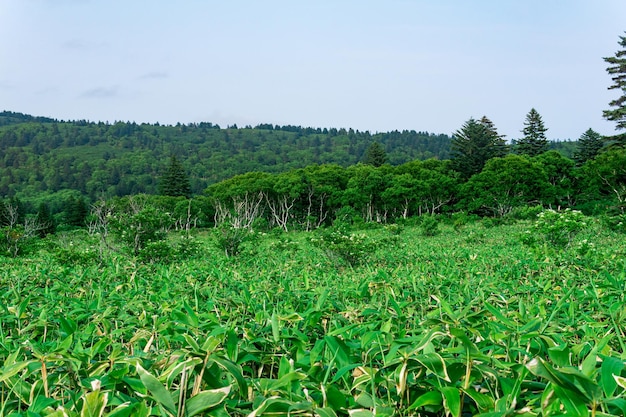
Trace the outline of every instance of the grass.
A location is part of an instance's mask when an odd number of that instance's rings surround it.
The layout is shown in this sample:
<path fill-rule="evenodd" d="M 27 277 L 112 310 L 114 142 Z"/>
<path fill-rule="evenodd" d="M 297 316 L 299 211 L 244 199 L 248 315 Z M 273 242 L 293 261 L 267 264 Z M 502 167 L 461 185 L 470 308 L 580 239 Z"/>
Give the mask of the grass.
<path fill-rule="evenodd" d="M 212 233 L 198 236 L 203 251 L 188 261 L 166 265 L 137 263 L 134 259 L 107 254 L 101 262 L 68 262 L 55 256 L 52 244 L 20 260 L 0 258 L 0 282 L 5 290 L 0 297 L 0 415 L 101 415 L 118 416 L 141 415 L 314 415 L 318 416 L 435 415 L 620 415 L 626 413 L 624 358 L 626 322 L 626 250 L 621 236 L 594 222 L 562 250 L 540 243 L 524 245 L 520 237 L 531 225 L 524 222 L 485 228 L 479 221 L 457 230 L 444 224 L 437 236 L 425 237 L 420 228 L 407 226 L 400 231 L 379 227 L 363 231 L 373 251 L 361 262 L 350 264 L 320 247 L 306 233 L 270 234 L 256 238 L 239 257 L 229 258 L 211 245 Z M 93 250 L 87 241 L 75 244 L 73 251 Z"/>

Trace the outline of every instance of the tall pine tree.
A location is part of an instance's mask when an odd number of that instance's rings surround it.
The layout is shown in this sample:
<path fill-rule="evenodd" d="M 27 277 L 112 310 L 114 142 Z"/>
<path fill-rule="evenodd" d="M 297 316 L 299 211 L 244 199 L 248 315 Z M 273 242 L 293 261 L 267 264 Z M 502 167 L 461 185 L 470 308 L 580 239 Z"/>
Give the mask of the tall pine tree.
<path fill-rule="evenodd" d="M 383 147 L 377 142 L 373 142 L 367 149 L 363 161 L 363 163 L 367 165 L 371 165 L 375 167 L 379 167 L 383 165 L 387 162 L 387 156 L 385 151 Z"/>
<path fill-rule="evenodd" d="M 181 196 L 189 198 L 191 195 L 190 181 L 182 165 L 174 155 L 170 159 L 170 163 L 165 173 L 161 178 L 159 182 L 159 189 L 161 194 L 166 196 L 179 197 Z"/>
<path fill-rule="evenodd" d="M 452 158 L 451 165 L 454 170 L 462 174 L 463 177 L 468 178 L 475 174 L 480 172 L 489 159 L 506 155 L 507 149 L 503 135 L 499 135 L 493 123 L 484 115 L 480 121 L 470 118 L 454 135 L 451 145 L 451 152 Z"/>
<path fill-rule="evenodd" d="M 577 165 L 579 166 L 583 164 L 587 161 L 596 157 L 604 145 L 603 138 L 600 134 L 590 128 L 578 138 L 577 149 L 574 154 L 574 159 Z"/>
<path fill-rule="evenodd" d="M 603 110 L 603 115 L 607 120 L 616 122 L 616 130 L 626 129 L 626 36 L 620 36 L 619 45 L 623 48 L 615 53 L 615 56 L 602 58 L 610 65 L 606 70 L 612 77 L 613 84 L 608 89 L 615 89 L 621 92 L 622 95 L 608 104 L 615 109 Z M 619 140 L 622 144 L 626 144 L 626 133 L 612 138 Z"/>
<path fill-rule="evenodd" d="M 548 142 L 545 133 L 548 129 L 544 126 L 543 120 L 539 114 L 533 107 L 527 115 L 522 132 L 525 136 L 523 138 L 518 140 L 516 144 L 516 152 L 523 155 L 534 156 L 544 153 L 548 150 Z"/>
<path fill-rule="evenodd" d="M 39 205 L 36 217 L 37 225 L 37 230 L 40 237 L 44 237 L 50 234 L 55 233 L 56 229 L 56 225 L 54 220 L 47 205 L 43 202 Z"/>

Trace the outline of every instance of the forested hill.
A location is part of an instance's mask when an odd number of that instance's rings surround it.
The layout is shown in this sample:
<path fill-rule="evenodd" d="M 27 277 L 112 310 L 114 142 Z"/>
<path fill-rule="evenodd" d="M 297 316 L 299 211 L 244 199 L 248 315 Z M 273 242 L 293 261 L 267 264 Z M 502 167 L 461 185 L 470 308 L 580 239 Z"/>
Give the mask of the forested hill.
<path fill-rule="evenodd" d="M 177 156 L 189 176 L 193 194 L 201 193 L 209 185 L 242 173 L 257 171 L 276 173 L 315 164 L 337 164 L 345 167 L 362 161 L 366 150 L 372 143 L 377 142 L 384 146 L 389 164 L 398 165 L 413 160 L 448 159 L 452 136 L 418 131 L 395 131 L 373 134 L 352 129 L 318 128 L 262 124 L 253 128 L 232 126 L 225 128 L 209 123 L 166 125 L 126 122 L 106 123 L 84 121 L 61 121 L 45 117 L 37 117 L 14 112 L 0 112 L 0 197 L 34 198 L 70 190 L 93 199 L 141 193 L 154 194 L 158 192 L 158 179 L 165 171 L 171 156 Z M 574 142 L 552 143 L 551 147 L 570 157 Z"/>
<path fill-rule="evenodd" d="M 383 145 L 390 163 L 396 165 L 416 159 L 447 158 L 451 139 L 449 135 L 410 131 L 396 131 L 372 134 L 348 129 L 263 125 L 241 128 L 234 126 L 226 128 L 210 123 L 165 125 L 122 122 L 110 123 L 79 121 L 62 121 L 5 111 L 0 114 L 0 196 L 30 197 L 70 189 L 91 197 L 123 195 L 142 193 L 156 193 L 158 178 L 165 171 L 171 155 L 175 155 L 182 163 L 190 178 L 193 192 L 200 193 L 210 184 L 240 174 L 252 171 L 281 172 L 314 164 L 334 163 L 343 166 L 355 164 L 362 159 L 367 148 L 375 141 Z"/>

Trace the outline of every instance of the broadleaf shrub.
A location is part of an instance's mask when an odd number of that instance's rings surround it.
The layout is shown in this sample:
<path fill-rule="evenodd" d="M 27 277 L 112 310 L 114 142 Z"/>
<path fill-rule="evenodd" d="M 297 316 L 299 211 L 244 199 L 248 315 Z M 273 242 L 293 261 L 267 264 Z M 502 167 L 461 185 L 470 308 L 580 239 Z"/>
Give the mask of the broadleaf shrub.
<path fill-rule="evenodd" d="M 340 224 L 335 226 L 325 229 L 318 233 L 316 237 L 310 238 L 311 243 L 321 248 L 330 257 L 334 259 L 341 259 L 352 266 L 362 263 L 376 250 L 377 244 L 368 238 L 366 234 L 360 233 L 350 232 L 344 224 Z"/>
<path fill-rule="evenodd" d="M 422 217 L 421 226 L 421 231 L 424 236 L 435 236 L 440 233 L 439 226 L 439 222 L 435 215 L 426 215 Z"/>
<path fill-rule="evenodd" d="M 538 214 L 534 228 L 537 233 L 542 236 L 545 242 L 556 247 L 561 248 L 569 246 L 576 235 L 582 230 L 587 227 L 587 220 L 581 211 L 568 209 L 561 211 L 551 210 L 545 210 Z"/>

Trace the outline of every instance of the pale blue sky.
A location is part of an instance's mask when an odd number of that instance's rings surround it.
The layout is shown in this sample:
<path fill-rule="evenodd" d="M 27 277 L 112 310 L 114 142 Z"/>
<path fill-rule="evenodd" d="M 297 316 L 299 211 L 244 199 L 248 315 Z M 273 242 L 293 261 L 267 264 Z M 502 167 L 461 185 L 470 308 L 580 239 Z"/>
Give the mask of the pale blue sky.
<path fill-rule="evenodd" d="M 487 115 L 508 139 L 520 137 L 526 113 L 534 106 L 542 116 L 550 139 L 577 139 L 588 127 L 605 134 L 614 134 L 614 124 L 602 119 L 602 112 L 618 93 L 607 89 L 611 82 L 603 58 L 617 52 L 619 38 L 626 30 L 626 1 L 622 0 L 412 0 L 221 1 L 205 0 L 0 0 L 0 109 L 68 120 L 158 122 L 168 124 L 208 121 L 222 125 L 267 123 L 382 131 L 410 129 L 451 134 L 468 119 Z"/>

